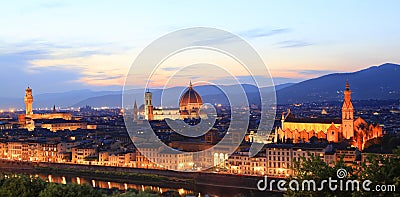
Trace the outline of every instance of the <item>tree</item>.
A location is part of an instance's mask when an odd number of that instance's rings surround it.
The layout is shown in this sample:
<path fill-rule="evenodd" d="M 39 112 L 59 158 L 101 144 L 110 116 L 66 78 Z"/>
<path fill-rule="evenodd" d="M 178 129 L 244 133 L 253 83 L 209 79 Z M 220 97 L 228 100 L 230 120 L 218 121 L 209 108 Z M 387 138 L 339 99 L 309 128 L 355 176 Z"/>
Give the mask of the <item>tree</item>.
<path fill-rule="evenodd" d="M 368 155 L 365 162 L 361 163 L 361 167 L 359 169 L 359 179 L 365 181 L 363 180 L 368 180 L 372 182 L 370 188 L 374 189 L 376 185 L 395 185 L 397 192 L 367 191 L 360 191 L 359 193 L 364 196 L 400 196 L 399 185 L 400 187 L 400 165 L 399 167 L 400 159 L 400 147 L 392 151 L 395 153 L 391 156 L 388 156 L 372 154 Z"/>
<path fill-rule="evenodd" d="M 344 169 L 348 172 L 347 176 L 342 179 L 346 180 L 354 177 L 352 168 L 345 165 L 342 158 L 332 167 L 322 160 L 320 156 L 314 155 L 309 155 L 309 158 L 301 157 L 299 161 L 294 161 L 292 168 L 294 172 L 295 176 L 289 177 L 288 181 L 286 185 L 287 191 L 284 196 L 331 196 L 332 192 L 327 184 L 321 185 L 324 180 L 337 179 L 337 171 L 340 169 Z M 292 180 L 298 183 L 298 191 L 294 191 L 289 188 L 289 184 Z M 350 192 L 345 192 L 337 190 L 333 192 L 338 196 L 348 196 Z M 315 191 L 313 185 L 308 181 L 315 181 Z M 296 189 L 296 184 L 291 185 Z M 304 182 L 304 188 L 302 187 Z"/>
<path fill-rule="evenodd" d="M 400 146 L 394 151 L 392 156 L 379 155 L 375 154 L 368 155 L 364 162 L 359 164 L 355 163 L 351 166 L 345 165 L 342 158 L 333 166 L 327 165 L 320 157 L 311 155 L 308 159 L 303 157 L 298 161 L 294 161 L 292 168 L 295 173 L 295 177 L 290 177 L 288 181 L 295 180 L 300 184 L 300 191 L 293 191 L 289 189 L 285 194 L 287 196 L 369 196 L 373 197 L 378 196 L 400 196 L 399 185 L 400 187 Z M 345 187 L 348 180 L 352 181 L 356 180 L 360 183 L 359 190 L 342 189 L 342 191 L 338 190 L 332 191 L 325 185 L 324 189 L 320 191 L 301 191 L 301 183 L 305 180 L 314 180 L 318 188 L 321 181 L 330 179 L 328 178 L 330 177 L 339 181 L 342 180 L 344 184 L 343 188 Z M 394 185 L 396 191 L 374 191 L 376 185 Z M 336 172 L 343 169 L 347 171 L 347 176 L 339 179 Z M 368 187 L 372 191 L 365 191 L 361 184 L 365 181 L 369 181 L 372 183 Z"/>
<path fill-rule="evenodd" d="M 96 190 L 89 185 L 87 184 L 82 185 L 74 184 L 64 184 L 66 185 L 61 184 L 51 183 L 47 185 L 47 186 L 44 190 L 40 192 L 39 196 L 42 197 L 78 197 L 76 196 L 83 197 L 87 197 L 106 196 L 101 192 Z"/>
<path fill-rule="evenodd" d="M 12 197 L 16 196 L 23 197 L 36 197 L 39 195 L 40 191 L 44 189 L 46 184 L 46 182 L 39 178 L 35 177 L 30 177 L 22 175 L 4 175 L 6 176 L 1 176 L 3 177 L 0 182 L 1 186 L 0 187 L 0 196 L 8 196 Z"/>

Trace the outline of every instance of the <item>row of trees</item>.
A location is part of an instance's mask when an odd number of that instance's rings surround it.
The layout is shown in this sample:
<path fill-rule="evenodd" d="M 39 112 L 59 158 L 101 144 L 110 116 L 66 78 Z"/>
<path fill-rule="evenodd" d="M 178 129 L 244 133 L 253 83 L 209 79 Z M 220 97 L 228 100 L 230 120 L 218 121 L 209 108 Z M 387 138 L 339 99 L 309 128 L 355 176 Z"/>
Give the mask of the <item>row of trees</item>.
<path fill-rule="evenodd" d="M 369 196 L 373 197 L 378 196 L 400 196 L 400 146 L 393 151 L 393 155 L 384 155 L 374 154 L 368 155 L 365 161 L 351 165 L 346 165 L 342 159 L 333 166 L 326 163 L 318 156 L 311 156 L 307 159 L 303 157 L 300 161 L 294 162 L 293 169 L 296 175 L 295 177 L 290 177 L 287 184 L 285 185 L 288 189 L 290 181 L 295 180 L 299 183 L 299 191 L 294 191 L 289 188 L 285 194 L 287 196 Z M 337 188 L 333 192 L 326 181 L 323 189 L 321 186 L 322 181 L 330 179 L 336 181 Z M 308 190 L 309 181 L 314 180 L 317 184 L 315 192 L 312 188 Z M 351 187 L 355 180 L 359 182 L 358 190 L 356 186 L 352 192 Z M 366 187 L 370 189 L 370 191 L 365 191 L 362 184 L 366 181 Z M 383 186 L 381 191 L 377 191 L 376 185 Z M 305 189 L 302 188 L 302 183 L 306 181 L 304 185 Z M 340 171 L 344 173 L 339 176 Z M 370 184 L 367 183 L 370 180 Z M 294 183 L 292 186 L 296 186 Z M 384 189 L 387 191 L 382 191 Z"/>
<path fill-rule="evenodd" d="M 13 197 L 17 196 L 20 197 L 99 197 L 103 196 L 124 197 L 158 197 L 163 196 L 178 197 L 179 193 L 171 191 L 166 193 L 167 195 L 152 191 L 148 190 L 143 191 L 139 191 L 130 189 L 124 193 L 120 193 L 118 190 L 114 190 L 96 189 L 86 184 L 82 185 L 74 184 L 63 184 L 49 183 L 39 178 L 35 177 L 31 177 L 24 175 L 2 175 L 0 179 L 0 196 L 5 197 Z"/>

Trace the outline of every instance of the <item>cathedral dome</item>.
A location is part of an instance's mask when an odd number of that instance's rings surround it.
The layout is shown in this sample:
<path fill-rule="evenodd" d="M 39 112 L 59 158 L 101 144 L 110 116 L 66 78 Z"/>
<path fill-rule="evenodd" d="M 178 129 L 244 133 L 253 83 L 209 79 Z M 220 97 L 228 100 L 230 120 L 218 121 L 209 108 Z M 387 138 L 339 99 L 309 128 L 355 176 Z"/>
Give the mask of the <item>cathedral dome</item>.
<path fill-rule="evenodd" d="M 202 105 L 202 99 L 200 95 L 194 90 L 191 83 L 188 89 L 183 93 L 180 99 L 180 107 L 188 106 L 190 104 L 195 104 Z"/>

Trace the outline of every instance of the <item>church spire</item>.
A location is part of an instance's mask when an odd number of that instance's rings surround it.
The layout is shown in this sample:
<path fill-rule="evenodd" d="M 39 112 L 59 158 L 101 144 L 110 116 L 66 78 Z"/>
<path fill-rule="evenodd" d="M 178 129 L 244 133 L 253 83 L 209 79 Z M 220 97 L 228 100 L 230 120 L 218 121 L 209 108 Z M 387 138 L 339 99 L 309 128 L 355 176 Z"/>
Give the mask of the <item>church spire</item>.
<path fill-rule="evenodd" d="M 348 80 L 346 80 L 346 88 L 344 92 L 344 100 L 342 108 L 342 125 L 341 127 L 343 135 L 344 138 L 349 139 L 354 136 L 354 108 L 351 101 L 351 93 L 350 86 Z"/>
<path fill-rule="evenodd" d="M 348 80 L 346 80 L 346 88 L 344 92 L 344 104 L 345 102 L 347 106 L 348 105 L 351 103 L 351 93 L 350 86 Z"/>
<path fill-rule="evenodd" d="M 138 110 L 136 100 L 135 98 L 133 111 L 134 115 L 133 116 L 134 120 L 138 120 Z"/>

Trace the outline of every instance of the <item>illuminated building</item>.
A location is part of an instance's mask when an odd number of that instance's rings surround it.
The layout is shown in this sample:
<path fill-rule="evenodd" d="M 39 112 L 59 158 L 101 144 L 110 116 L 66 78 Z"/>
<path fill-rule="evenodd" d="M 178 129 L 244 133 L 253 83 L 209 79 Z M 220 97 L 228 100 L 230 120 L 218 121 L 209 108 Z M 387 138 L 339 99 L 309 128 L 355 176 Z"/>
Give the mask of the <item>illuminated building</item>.
<path fill-rule="evenodd" d="M 97 152 L 97 146 L 96 146 L 92 144 L 82 144 L 72 148 L 72 163 L 81 164 L 91 164 L 91 161 L 87 159 L 90 157 L 98 157 Z"/>
<path fill-rule="evenodd" d="M 49 129 L 49 130 L 54 132 L 62 130 L 70 130 L 85 129 L 87 128 L 87 124 L 88 123 L 75 120 L 68 120 L 62 119 L 56 118 L 58 119 L 38 119 L 34 120 L 35 122 L 35 127 L 39 127 Z"/>
<path fill-rule="evenodd" d="M 265 153 L 260 153 L 258 154 L 254 157 L 249 157 L 248 152 L 238 152 L 233 154 L 227 159 L 228 167 L 228 172 L 232 174 L 251 175 L 257 175 L 261 176 L 266 174 L 267 169 L 267 165 Z"/>
<path fill-rule="evenodd" d="M 114 153 L 106 151 L 103 151 L 99 153 L 99 160 L 98 165 L 110 166 L 123 167 L 136 167 L 136 153 L 134 152 L 124 152 Z"/>
<path fill-rule="evenodd" d="M 172 120 L 183 119 L 196 119 L 200 118 L 199 111 L 202 104 L 202 99 L 200 95 L 194 89 L 191 82 L 190 82 L 189 86 L 185 92 L 181 95 L 179 102 L 179 108 L 168 108 L 154 107 L 152 101 L 152 94 L 148 89 L 145 93 L 145 102 L 143 112 L 144 110 L 144 119 L 149 120 L 163 120 L 167 118 Z"/>
<path fill-rule="evenodd" d="M 25 92 L 24 103 L 25 101 L 26 113 L 24 114 L 20 114 L 18 117 L 19 124 L 23 127 L 31 131 L 38 127 L 46 128 L 54 132 L 58 130 L 67 130 L 86 129 L 87 127 L 86 123 L 81 122 L 72 120 L 72 115 L 69 113 L 63 113 L 57 112 L 55 107 L 55 105 L 53 109 L 53 113 L 39 114 L 33 114 L 33 103 L 34 99 L 33 98 L 32 89 L 28 86 Z"/>
<path fill-rule="evenodd" d="M 0 141 L 0 158 L 7 158 L 8 150 L 8 146 L 6 141 Z"/>
<path fill-rule="evenodd" d="M 200 95 L 194 90 L 191 81 L 189 87 L 184 93 L 183 93 L 180 99 L 179 106 L 179 111 L 181 120 L 182 119 L 188 118 L 190 119 L 194 118 L 196 119 L 200 118 L 199 113 L 198 113 L 200 108 L 202 104 L 202 99 Z"/>
<path fill-rule="evenodd" d="M 57 162 L 58 158 L 57 156 L 58 154 L 58 143 L 56 142 L 45 142 L 39 144 L 38 154 L 39 156 L 38 160 L 41 162 Z"/>
<path fill-rule="evenodd" d="M 354 120 L 354 108 L 351 99 L 351 91 L 348 83 L 346 80 L 346 88 L 344 92 L 344 101 L 342 107 L 342 115 L 341 119 L 332 119 L 310 118 L 297 118 L 288 110 L 287 114 L 282 113 L 281 126 L 275 133 L 275 140 L 290 140 L 295 143 L 302 142 L 308 142 L 310 138 L 315 137 L 319 139 L 325 139 L 330 142 L 339 142 L 345 140 L 349 140 L 352 145 L 362 151 L 366 142 L 371 139 L 383 136 L 382 128 L 378 125 L 368 124 L 360 117 Z"/>
<path fill-rule="evenodd" d="M 292 174 L 292 170 L 293 171 L 291 168 L 293 157 L 293 149 L 292 151 L 293 145 L 291 144 L 270 144 L 266 145 L 266 163 L 267 167 L 266 171 L 266 175 L 271 176 L 279 177 L 283 177 Z"/>
<path fill-rule="evenodd" d="M 189 153 L 185 154 L 176 154 L 169 151 L 162 148 L 164 147 L 158 147 L 153 144 L 146 144 L 143 146 L 141 146 L 140 151 L 136 156 L 137 168 L 161 169 L 182 170 L 188 169 L 192 169 L 194 166 L 194 161 L 193 154 Z M 144 156 L 151 156 L 150 155 L 154 158 L 154 162 L 149 160 Z"/>
<path fill-rule="evenodd" d="M 3 154 L 2 158 L 5 158 L 15 160 L 19 160 L 35 162 L 62 162 L 58 160 L 58 154 L 59 152 L 57 147 L 58 143 L 54 142 L 32 141 L 24 141 L 10 140 L 2 146 L 7 149 L 6 152 L 8 154 Z"/>
<path fill-rule="evenodd" d="M 3 122 L 0 121 L 0 130 L 12 129 L 13 127 L 13 125 L 11 123 Z"/>
<path fill-rule="evenodd" d="M 33 114 L 33 110 L 32 106 L 33 104 L 33 100 L 32 89 L 28 86 L 25 92 L 24 103 L 25 101 L 26 109 L 26 115 L 31 115 Z"/>
<path fill-rule="evenodd" d="M 344 163 L 348 165 L 353 165 L 356 160 L 356 148 L 352 148 L 346 149 L 342 148 L 344 149 L 337 149 L 336 152 L 335 156 L 336 161 L 338 161 L 342 158 Z"/>

